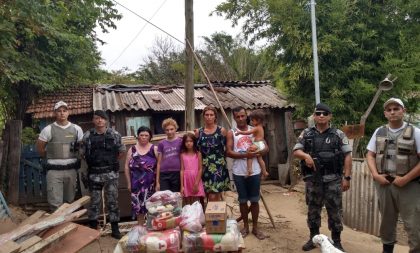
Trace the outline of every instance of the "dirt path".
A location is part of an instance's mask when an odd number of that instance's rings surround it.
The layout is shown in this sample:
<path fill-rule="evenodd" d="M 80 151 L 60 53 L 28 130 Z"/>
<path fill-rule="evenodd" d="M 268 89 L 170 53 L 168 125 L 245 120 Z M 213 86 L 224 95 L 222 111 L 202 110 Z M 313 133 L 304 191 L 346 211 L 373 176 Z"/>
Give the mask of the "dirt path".
<path fill-rule="evenodd" d="M 259 241 L 251 234 L 245 238 L 245 244 L 246 248 L 243 252 L 261 253 L 272 252 L 288 253 L 303 252 L 301 248 L 308 238 L 308 230 L 306 224 L 306 207 L 304 201 L 304 195 L 299 192 L 288 193 L 286 189 L 273 185 L 264 185 L 262 187 L 266 201 L 275 220 L 277 229 L 273 229 L 268 219 L 265 210 L 261 207 L 261 227 L 262 231 L 271 236 L 265 240 Z M 344 248 L 349 253 L 382 253 L 382 245 L 379 238 L 362 232 L 355 231 L 345 226 L 342 236 L 342 243 Z M 114 238 L 107 236 L 90 245 L 80 252 L 112 252 L 117 242 Z M 324 212 L 322 222 L 321 233 L 330 236 L 327 225 Z M 405 253 L 409 251 L 407 246 L 397 245 L 394 251 L 396 253 Z M 235 206 L 233 212 L 235 217 L 237 217 L 238 211 Z M 309 252 L 317 253 L 321 252 L 320 249 L 315 249 Z"/>
<path fill-rule="evenodd" d="M 251 235 L 245 238 L 246 248 L 244 252 L 282 252 L 286 253 L 303 252 L 301 248 L 308 238 L 308 231 L 306 223 L 306 206 L 304 202 L 304 194 L 297 192 L 288 193 L 287 190 L 279 187 L 275 191 L 271 190 L 277 188 L 272 185 L 267 185 L 262 188 L 270 188 L 270 193 L 265 192 L 264 196 L 273 215 L 276 219 L 280 218 L 280 222 L 276 222 L 276 229 L 272 228 L 271 224 L 264 224 L 261 226 L 264 232 L 271 237 L 263 241 L 258 241 L 255 237 Z M 382 253 L 382 245 L 379 238 L 362 232 L 355 231 L 345 226 L 342 236 L 342 244 L 347 253 L 358 253 L 362 252 L 377 253 Z M 330 236 L 326 221 L 325 213 L 322 220 L 321 233 Z M 396 253 L 408 252 L 408 247 L 397 245 L 394 251 Z M 319 248 L 309 252 L 321 252 Z"/>

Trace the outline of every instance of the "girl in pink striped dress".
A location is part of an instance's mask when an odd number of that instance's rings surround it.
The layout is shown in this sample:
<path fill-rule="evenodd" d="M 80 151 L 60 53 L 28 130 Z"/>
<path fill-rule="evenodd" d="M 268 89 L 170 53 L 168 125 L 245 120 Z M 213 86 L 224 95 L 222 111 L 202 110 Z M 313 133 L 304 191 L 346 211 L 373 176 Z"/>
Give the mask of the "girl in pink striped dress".
<path fill-rule="evenodd" d="M 201 177 L 202 177 L 202 159 L 201 154 L 198 150 L 197 143 L 197 139 L 193 133 L 186 133 L 183 137 L 182 141 L 181 154 L 181 193 L 184 198 L 184 204 L 191 204 L 197 201 L 203 202 L 205 194 Z"/>

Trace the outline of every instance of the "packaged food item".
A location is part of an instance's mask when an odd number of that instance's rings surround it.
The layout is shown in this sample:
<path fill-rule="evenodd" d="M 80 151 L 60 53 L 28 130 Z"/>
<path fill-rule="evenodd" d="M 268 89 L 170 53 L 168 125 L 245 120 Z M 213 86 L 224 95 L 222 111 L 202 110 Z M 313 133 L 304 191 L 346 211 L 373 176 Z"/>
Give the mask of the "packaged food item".
<path fill-rule="evenodd" d="M 204 230 L 201 232 L 193 233 L 186 231 L 183 232 L 182 248 L 185 253 L 202 252 L 209 251 L 214 252 L 237 251 L 239 247 L 240 241 L 240 234 L 236 220 L 228 219 L 226 222 L 227 228 L 225 234 L 209 234 Z"/>
<path fill-rule="evenodd" d="M 210 234 L 224 234 L 226 231 L 227 208 L 227 205 L 225 201 L 216 201 L 214 202 L 208 202 L 206 209 L 205 218 L 206 231 Z"/>
<path fill-rule="evenodd" d="M 146 200 L 146 208 L 148 212 L 146 216 L 146 226 L 148 230 L 156 231 L 174 228 L 178 226 L 182 220 L 181 216 L 182 208 L 182 198 L 179 192 L 175 192 L 175 193 L 168 190 L 164 191 L 160 191 L 153 194 L 150 198 Z"/>
<path fill-rule="evenodd" d="M 181 238 L 179 229 L 169 229 L 164 231 L 154 232 L 156 231 L 143 233 L 146 230 L 143 228 L 144 230 L 130 231 L 132 239 L 130 239 L 130 234 L 126 243 L 126 247 L 127 251 L 131 252 L 146 253 L 176 253 L 180 251 L 180 238 Z M 134 238 L 137 234 L 139 237 L 135 239 Z"/>
<path fill-rule="evenodd" d="M 180 226 L 182 230 L 186 230 L 192 232 L 199 232 L 201 231 L 204 224 L 205 224 L 205 220 L 202 205 L 197 201 L 190 205 L 185 205 L 182 210 L 182 215 L 181 213 L 182 220 L 180 224 Z"/>
<path fill-rule="evenodd" d="M 139 252 L 143 250 L 143 251 L 146 249 L 141 249 L 141 247 L 140 238 L 148 233 L 146 228 L 140 225 L 136 225 L 138 226 L 134 226 L 128 233 L 127 236 L 128 238 L 125 244 L 127 251 L 132 252 Z"/>
<path fill-rule="evenodd" d="M 154 193 L 150 198 L 146 200 L 146 208 L 150 214 L 151 213 L 164 212 L 171 211 L 177 208 L 182 208 L 182 197 L 180 193 L 178 192 L 174 192 L 167 190 L 163 191 L 159 191 Z"/>

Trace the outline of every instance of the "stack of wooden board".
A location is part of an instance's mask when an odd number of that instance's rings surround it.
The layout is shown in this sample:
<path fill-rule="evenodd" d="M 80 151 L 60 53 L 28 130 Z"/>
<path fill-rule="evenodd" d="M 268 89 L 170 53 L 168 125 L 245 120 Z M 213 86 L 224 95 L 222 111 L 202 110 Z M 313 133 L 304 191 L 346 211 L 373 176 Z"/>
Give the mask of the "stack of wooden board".
<path fill-rule="evenodd" d="M 52 214 L 48 214 L 44 211 L 38 211 L 22 222 L 18 227 L 7 233 L 0 235 L 0 253 L 7 253 L 22 252 L 26 253 L 33 252 L 76 252 L 91 242 L 99 237 L 99 231 L 94 230 L 71 222 L 86 213 L 87 209 L 80 209 L 90 201 L 90 197 L 85 196 L 70 204 L 65 203 L 61 206 Z"/>

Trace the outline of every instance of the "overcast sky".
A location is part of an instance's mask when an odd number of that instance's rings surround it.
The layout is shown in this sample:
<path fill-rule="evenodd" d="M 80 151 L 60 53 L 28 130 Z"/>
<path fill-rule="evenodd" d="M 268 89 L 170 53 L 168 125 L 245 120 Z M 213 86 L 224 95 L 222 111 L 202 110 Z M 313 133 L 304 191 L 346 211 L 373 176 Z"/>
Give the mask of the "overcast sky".
<path fill-rule="evenodd" d="M 157 37 L 168 37 L 168 36 L 148 23 L 145 27 L 146 22 L 117 4 L 118 11 L 123 15 L 122 19 L 116 22 L 117 30 L 110 30 L 110 33 L 104 34 L 100 33 L 99 37 L 107 43 L 104 45 L 98 45 L 105 63 L 102 68 L 109 70 L 118 70 L 124 67 L 128 67 L 132 71 L 136 70 L 143 60 L 148 54 L 148 50 L 152 47 L 154 42 Z M 180 40 L 184 42 L 185 34 L 184 0 L 116 0 L 120 3 L 169 33 Z M 232 28 L 230 21 L 216 15 L 208 16 L 222 0 L 194 0 L 194 35 L 195 45 L 202 43 L 201 36 L 208 36 L 215 32 L 219 32 L 223 31 L 235 37 L 240 31 L 239 27 Z M 122 53 L 132 40 L 134 42 Z M 137 39 L 133 40 L 139 32 Z M 176 40 L 174 43 L 179 44 Z"/>

